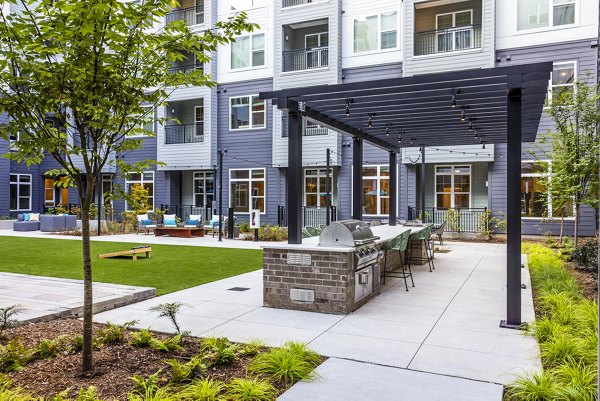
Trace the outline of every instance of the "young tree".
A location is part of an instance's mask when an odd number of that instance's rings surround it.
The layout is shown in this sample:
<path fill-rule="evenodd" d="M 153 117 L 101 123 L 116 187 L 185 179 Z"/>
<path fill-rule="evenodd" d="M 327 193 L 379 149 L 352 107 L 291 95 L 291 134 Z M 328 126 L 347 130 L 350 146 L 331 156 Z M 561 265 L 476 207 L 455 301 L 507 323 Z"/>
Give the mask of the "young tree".
<path fill-rule="evenodd" d="M 579 213 L 582 204 L 589 205 L 598 211 L 599 157 L 599 144 L 598 128 L 600 124 L 600 112 L 598 106 L 600 98 L 598 83 L 594 85 L 584 82 L 575 82 L 573 88 L 565 87 L 554 88 L 548 112 L 555 123 L 555 129 L 542 139 L 542 144 L 550 144 L 550 150 L 542 151 L 543 158 L 551 161 L 551 170 L 552 174 L 545 179 L 545 184 L 551 194 L 553 214 L 559 215 L 563 218 L 572 214 L 574 206 L 575 212 L 574 240 L 577 245 L 579 226 Z"/>
<path fill-rule="evenodd" d="M 141 141 L 127 138 L 136 134 L 153 135 L 142 127 L 152 120 L 154 111 L 142 105 L 162 106 L 173 88 L 181 85 L 211 86 L 216 84 L 200 69 L 190 72 L 169 73 L 172 62 L 183 60 L 185 53 L 194 54 L 198 62 L 206 63 L 219 44 L 228 44 L 244 31 L 252 31 L 257 25 L 246 22 L 246 14 L 240 13 L 226 21 L 217 23 L 215 29 L 195 34 L 180 20 L 161 26 L 162 17 L 177 4 L 174 0 L 146 0 L 142 2 L 115 0 L 8 0 L 19 4 L 25 10 L 15 15 L 0 14 L 0 113 L 9 113 L 9 123 L 0 128 L 2 138 L 20 136 L 10 157 L 29 165 L 41 162 L 44 157 L 53 157 L 62 168 L 48 173 L 65 176 L 77 189 L 82 221 L 82 246 L 84 281 L 84 313 L 82 366 L 83 372 L 92 369 L 92 265 L 90 255 L 90 207 L 100 172 L 108 163 L 116 163 L 120 172 L 140 171 L 153 161 L 146 161 L 127 167 L 120 157 L 116 162 L 111 155 L 129 152 L 141 147 Z M 46 123 L 48 116 L 60 121 L 62 129 Z"/>

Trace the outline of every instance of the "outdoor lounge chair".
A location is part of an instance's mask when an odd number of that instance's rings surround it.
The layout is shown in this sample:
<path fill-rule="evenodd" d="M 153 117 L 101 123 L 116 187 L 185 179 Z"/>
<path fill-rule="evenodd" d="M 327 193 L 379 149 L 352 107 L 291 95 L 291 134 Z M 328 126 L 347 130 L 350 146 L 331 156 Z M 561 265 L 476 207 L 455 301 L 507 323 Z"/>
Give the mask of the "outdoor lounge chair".
<path fill-rule="evenodd" d="M 136 229 L 136 233 L 137 235 L 141 231 L 145 232 L 145 234 L 149 234 L 150 230 L 154 230 L 157 226 L 157 224 L 156 220 L 151 220 L 148 214 L 145 214 L 141 215 L 136 215 L 138 223 Z"/>
<path fill-rule="evenodd" d="M 184 222 L 184 227 L 187 228 L 201 228 L 203 227 L 202 220 L 202 216 L 200 215 L 189 215 L 188 220 Z"/>
<path fill-rule="evenodd" d="M 202 226 L 205 230 L 205 234 L 209 232 L 210 231 L 211 232 L 213 237 L 216 230 L 218 233 L 219 221 L 219 215 L 213 215 L 210 221 L 206 224 Z"/>
<path fill-rule="evenodd" d="M 163 227 L 177 227 L 177 216 L 174 214 L 168 214 L 170 215 L 165 214 L 164 216 L 163 214 Z"/>

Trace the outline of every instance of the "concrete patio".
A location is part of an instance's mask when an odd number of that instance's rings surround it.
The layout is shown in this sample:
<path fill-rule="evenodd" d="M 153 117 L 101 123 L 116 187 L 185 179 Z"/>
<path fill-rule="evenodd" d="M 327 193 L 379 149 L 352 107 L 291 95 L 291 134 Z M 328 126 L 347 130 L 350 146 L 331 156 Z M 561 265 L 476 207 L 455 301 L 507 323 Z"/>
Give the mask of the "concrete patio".
<path fill-rule="evenodd" d="M 288 340 L 307 342 L 316 351 L 331 358 L 318 368 L 321 379 L 310 383 L 299 383 L 282 396 L 282 400 L 320 400 L 361 399 L 396 400 L 400 387 L 410 400 L 502 400 L 502 385 L 511 382 L 516 374 L 541 367 L 537 343 L 533 338 L 524 336 L 522 332 L 498 327 L 500 320 L 505 317 L 506 289 L 506 246 L 502 244 L 451 243 L 451 253 L 436 253 L 436 270 L 432 273 L 423 267 L 414 268 L 415 287 L 406 292 L 403 283 L 396 279 L 389 280 L 381 295 L 350 315 L 334 315 L 266 308 L 262 306 L 262 271 L 252 272 L 170 294 L 96 315 L 94 321 L 120 323 L 134 319 L 139 319 L 138 326 L 166 332 L 173 331 L 169 323 L 148 311 L 148 307 L 160 303 L 178 301 L 186 304 L 179 317 L 182 328 L 197 336 L 225 336 L 234 341 L 242 342 L 257 338 L 271 345 L 279 345 Z M 524 321 L 534 320 L 534 312 L 528 270 L 522 269 L 522 282 L 528 285 L 523 292 L 522 310 Z"/>

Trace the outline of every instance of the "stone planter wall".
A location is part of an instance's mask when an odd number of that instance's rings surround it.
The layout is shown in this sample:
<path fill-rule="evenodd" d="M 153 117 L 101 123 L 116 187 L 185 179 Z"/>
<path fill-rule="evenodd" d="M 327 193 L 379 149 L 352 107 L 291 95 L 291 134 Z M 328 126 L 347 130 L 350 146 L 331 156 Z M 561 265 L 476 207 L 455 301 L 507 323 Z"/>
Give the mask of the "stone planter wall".
<path fill-rule="evenodd" d="M 13 228 L 13 223 L 17 220 L 0 220 L 0 230 L 8 229 L 12 230 Z"/>

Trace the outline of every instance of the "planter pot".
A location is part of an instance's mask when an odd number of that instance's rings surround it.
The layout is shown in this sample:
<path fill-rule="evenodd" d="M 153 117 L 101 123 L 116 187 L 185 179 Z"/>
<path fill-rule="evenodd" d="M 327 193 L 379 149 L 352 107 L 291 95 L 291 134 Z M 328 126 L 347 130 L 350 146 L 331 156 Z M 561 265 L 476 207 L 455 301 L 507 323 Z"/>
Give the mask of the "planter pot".
<path fill-rule="evenodd" d="M 90 220 L 90 230 L 93 231 L 97 230 L 98 225 L 98 221 L 97 219 L 95 220 Z M 106 220 L 101 220 L 101 227 L 106 230 L 108 229 L 107 225 Z M 82 222 L 81 220 L 77 220 L 77 229 L 80 230 L 81 230 L 82 226 Z"/>

